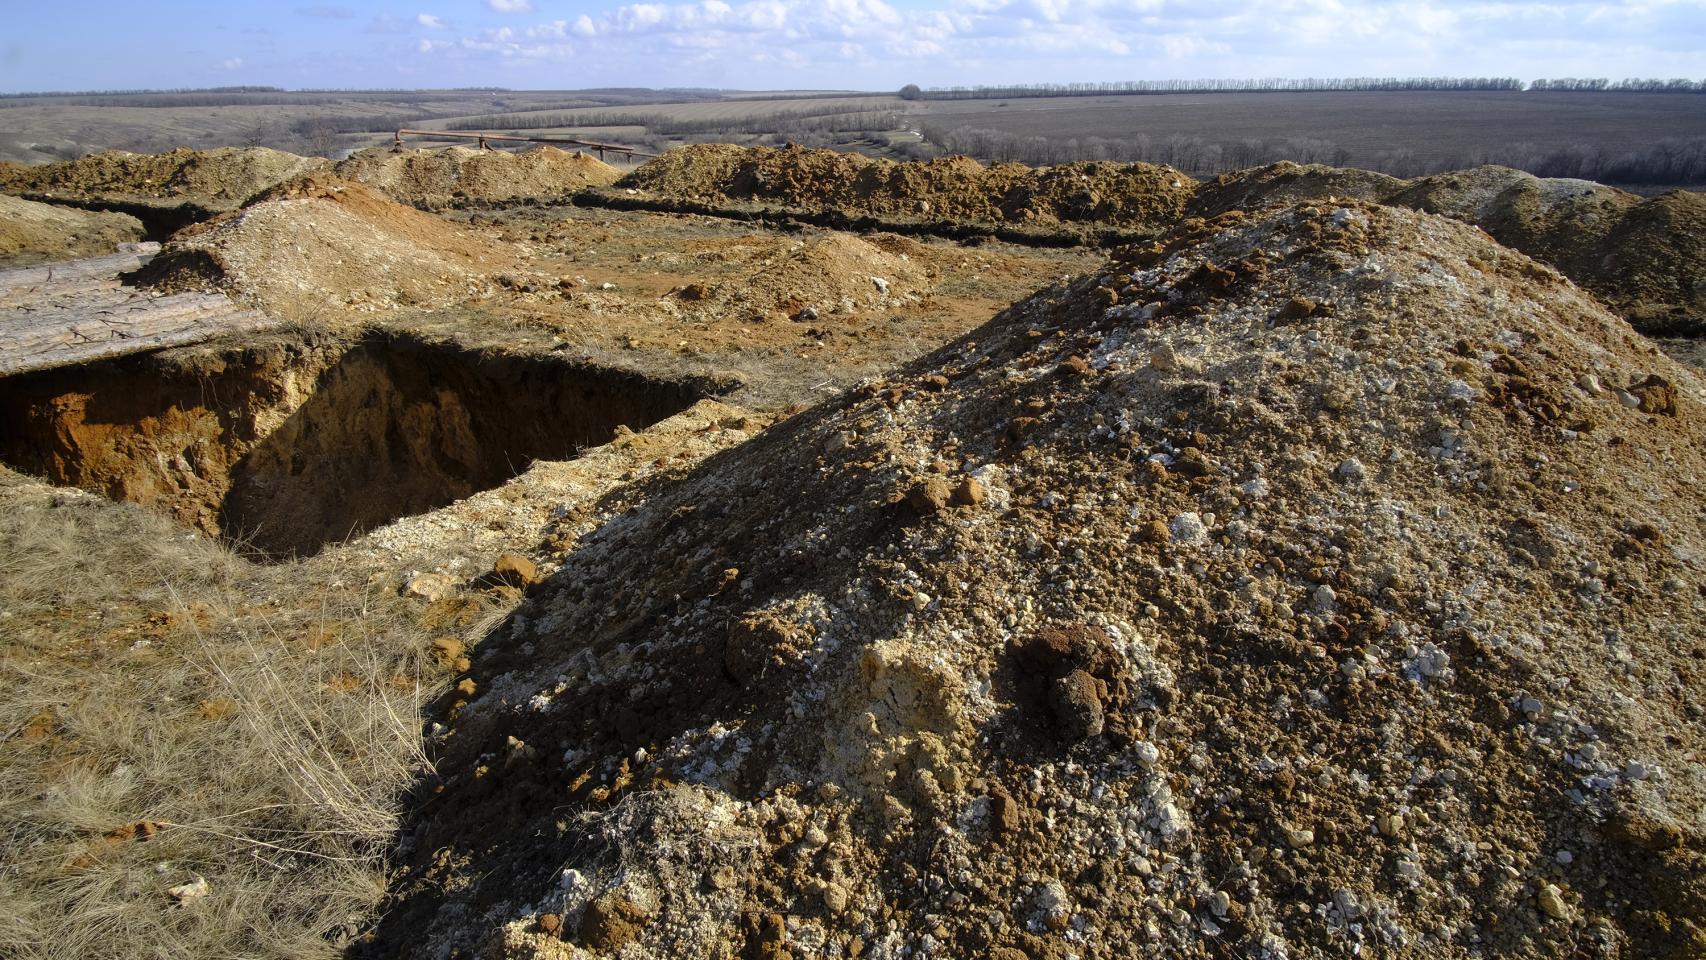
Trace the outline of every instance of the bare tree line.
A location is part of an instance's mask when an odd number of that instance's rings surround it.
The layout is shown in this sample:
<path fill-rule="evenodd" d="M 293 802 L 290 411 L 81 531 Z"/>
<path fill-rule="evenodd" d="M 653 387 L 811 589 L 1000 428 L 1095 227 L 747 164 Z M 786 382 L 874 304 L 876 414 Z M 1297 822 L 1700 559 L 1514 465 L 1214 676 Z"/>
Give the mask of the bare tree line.
<path fill-rule="evenodd" d="M 1529 86 L 1529 90 L 1535 92 L 1612 92 L 1669 93 L 1706 93 L 1706 82 L 1679 78 L 1667 80 L 1653 79 L 1627 79 L 1612 81 L 1602 78 L 1593 79 L 1562 78 L 1534 80 Z"/>
<path fill-rule="evenodd" d="M 924 88 L 909 84 L 897 93 L 904 100 L 1013 99 L 1047 97 L 1145 95 L 1185 93 L 1354 92 L 1415 91 L 1660 92 L 1695 93 L 1706 92 L 1706 81 L 1683 79 L 1540 79 L 1528 84 L 1514 77 L 1435 77 L 1393 78 L 1297 78 L 1154 80 L 1088 83 L 959 86 Z"/>
<path fill-rule="evenodd" d="M 1261 78 L 1250 79 L 1142 80 L 1116 82 L 979 86 L 962 86 L 922 89 L 910 84 L 899 92 L 903 100 L 1002 99 L 1040 97 L 1168 94 L 1172 93 L 1394 91 L 1521 91 L 1524 83 L 1517 78 Z"/>

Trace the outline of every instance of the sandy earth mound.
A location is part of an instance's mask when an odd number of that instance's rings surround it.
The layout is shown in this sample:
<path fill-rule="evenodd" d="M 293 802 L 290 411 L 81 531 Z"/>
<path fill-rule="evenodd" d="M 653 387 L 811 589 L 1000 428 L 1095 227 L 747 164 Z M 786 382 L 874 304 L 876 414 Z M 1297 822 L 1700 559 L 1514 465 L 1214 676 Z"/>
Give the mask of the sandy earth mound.
<path fill-rule="evenodd" d="M 510 266 L 513 255 L 443 220 L 398 203 L 372 190 L 322 172 L 269 189 L 240 210 L 179 232 L 141 273 L 143 283 L 161 289 L 219 289 L 283 313 L 307 316 L 328 308 L 354 307 L 375 310 L 456 302 L 485 285 L 484 274 Z"/>
<path fill-rule="evenodd" d="M 1335 198 L 1379 201 L 1405 188 L 1407 181 L 1376 172 L 1314 164 L 1304 165 L 1283 161 L 1278 163 L 1224 174 L 1202 185 L 1189 206 L 1190 215 L 1211 218 L 1231 210 L 1251 210 L 1264 205 L 1311 199 Z"/>
<path fill-rule="evenodd" d="M 710 285 L 691 283 L 672 292 L 671 299 L 680 307 L 717 316 L 737 316 L 761 321 L 775 314 L 807 321 L 916 302 L 928 287 L 935 271 L 924 263 L 930 252 L 919 243 L 898 236 L 881 234 L 866 238 L 837 233 L 801 241 L 791 250 L 761 263 L 751 275 Z"/>
<path fill-rule="evenodd" d="M 288 179 L 331 167 L 331 162 L 320 158 L 306 158 L 267 148 L 221 148 L 201 151 L 183 148 L 160 154 L 138 154 L 121 151 L 103 151 L 78 159 L 0 172 L 0 190 L 12 193 L 44 193 L 73 198 L 192 202 L 209 209 L 231 210 L 262 191 Z"/>
<path fill-rule="evenodd" d="M 1582 250 L 1576 258 L 1559 264 L 1567 273 L 1610 303 L 1644 332 L 1701 338 L 1706 336 L 1706 194 L 1692 191 L 1677 191 L 1644 200 L 1629 209 L 1609 233 L 1605 244 L 1599 250 Z"/>
<path fill-rule="evenodd" d="M 1203 217 L 1303 199 L 1348 198 L 1376 201 L 1443 215 L 1481 227 L 1502 244 L 1549 263 L 1595 295 L 1646 334 L 1700 337 L 1706 330 L 1706 194 L 1680 191 L 1649 199 L 1590 181 L 1539 177 L 1506 167 L 1486 166 L 1406 181 L 1360 170 L 1282 163 L 1224 175 L 1202 186 L 1189 206 L 1189 214 Z"/>
<path fill-rule="evenodd" d="M 1442 214 L 1481 226 L 1500 242 L 1552 264 L 1647 333 L 1706 335 L 1706 195 L 1684 191 L 1648 199 L 1586 180 L 1539 178 L 1507 167 L 1487 166 L 1414 180 L 1384 201 Z"/>
<path fill-rule="evenodd" d="M 336 166 L 337 175 L 378 189 L 405 203 L 442 204 L 465 200 L 496 201 L 535 197 L 559 197 L 587 187 L 610 185 L 621 176 L 616 169 L 590 156 L 542 145 L 517 153 L 456 147 L 433 151 L 419 150 L 398 152 L 376 147 L 358 152 Z"/>
<path fill-rule="evenodd" d="M 1706 608 L 1706 534 L 1696 486 L 1706 467 L 1706 386 L 1549 269 L 1445 218 L 1367 204 L 1315 202 L 1184 224 L 1161 244 L 1121 251 L 1103 272 L 1043 291 L 905 370 L 778 426 L 583 537 L 555 576 L 481 647 L 435 748 L 441 759 L 402 849 L 411 864 L 369 946 L 373 955 L 585 956 L 1134 957 L 1678 957 L 1706 952 L 1706 769 L 1698 758 Z"/>
<path fill-rule="evenodd" d="M 86 211 L 33 202 L 0 194 L 0 268 L 111 254 L 118 244 L 144 240 L 145 228 L 136 218 L 123 214 Z"/>
<path fill-rule="evenodd" d="M 986 166 L 963 156 L 903 163 L 828 150 L 698 145 L 675 150 L 642 166 L 619 185 L 663 197 L 706 202 L 739 201 L 776 203 L 807 209 L 835 208 L 854 215 L 896 215 L 911 218 L 987 221 L 1092 222 L 1137 229 L 1161 228 L 1179 217 L 1196 184 L 1193 179 L 1171 168 L 1142 164 L 1078 163 L 1039 169 L 1009 163 Z"/>

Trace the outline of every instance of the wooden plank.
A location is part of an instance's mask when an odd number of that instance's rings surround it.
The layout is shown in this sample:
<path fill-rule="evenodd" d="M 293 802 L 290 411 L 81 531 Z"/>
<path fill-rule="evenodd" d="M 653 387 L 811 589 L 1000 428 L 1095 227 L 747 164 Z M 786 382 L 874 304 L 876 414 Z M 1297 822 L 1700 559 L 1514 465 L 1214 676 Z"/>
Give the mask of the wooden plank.
<path fill-rule="evenodd" d="M 120 284 L 118 274 L 138 268 L 150 258 L 147 254 L 124 254 L 81 261 L 0 272 L 0 377 L 187 345 L 235 333 L 253 332 L 278 326 L 280 322 L 218 294 L 188 293 L 156 295 Z"/>

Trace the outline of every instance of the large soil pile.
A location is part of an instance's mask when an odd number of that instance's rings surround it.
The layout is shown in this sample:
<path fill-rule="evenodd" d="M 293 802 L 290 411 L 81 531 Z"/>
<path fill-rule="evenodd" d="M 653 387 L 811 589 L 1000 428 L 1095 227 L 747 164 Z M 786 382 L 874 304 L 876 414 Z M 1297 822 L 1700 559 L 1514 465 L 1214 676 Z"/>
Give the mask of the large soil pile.
<path fill-rule="evenodd" d="M 590 156 L 543 145 L 517 153 L 456 147 L 433 151 L 420 150 L 399 152 L 376 147 L 358 152 L 336 166 L 338 176 L 374 187 L 402 202 L 435 205 L 466 201 L 497 201 L 571 194 L 586 187 L 610 185 L 620 177 L 619 171 Z"/>
<path fill-rule="evenodd" d="M 38 203 L 0 194 L 0 268 L 110 254 L 118 244 L 140 241 L 146 236 L 142 223 L 131 216 L 114 213 L 90 212 Z"/>
<path fill-rule="evenodd" d="M 307 158 L 267 148 L 223 148 L 201 151 L 182 148 L 161 154 L 139 154 L 122 151 L 103 151 L 74 160 L 0 171 L 0 189 L 10 193 L 39 193 L 76 199 L 192 202 L 207 209 L 232 210 L 258 193 L 291 178 L 331 167 L 330 160 Z"/>
<path fill-rule="evenodd" d="M 274 310 L 306 318 L 329 308 L 353 307 L 373 310 L 452 303 L 485 286 L 483 275 L 511 265 L 512 255 L 439 218 L 402 205 L 366 187 L 319 172 L 265 191 L 242 209 L 179 232 L 139 276 L 145 284 L 164 289 L 221 289 Z"/>
<path fill-rule="evenodd" d="M 1706 534 L 1696 486 L 1706 467 L 1706 386 L 1547 268 L 1450 219 L 1356 202 L 1312 202 L 1184 224 L 1159 244 L 1121 251 L 1101 273 L 1043 291 L 908 369 L 777 427 L 583 538 L 551 581 L 484 645 L 450 712 L 438 770 L 405 846 L 414 860 L 372 945 L 375 955 L 570 957 L 567 939 L 599 956 L 1382 957 L 1696 957 L 1706 950 L 1706 772 L 1697 755 L 1706 631 Z"/>
<path fill-rule="evenodd" d="M 699 310 L 715 317 L 731 316 L 762 320 L 776 315 L 809 320 L 916 302 L 928 288 L 933 271 L 924 261 L 929 252 L 913 240 L 886 234 L 863 238 L 837 233 L 802 241 L 791 250 L 762 262 L 752 274 L 712 285 L 690 284 L 673 292 L 672 299 L 683 308 Z"/>
<path fill-rule="evenodd" d="M 1511 168 L 1488 166 L 1404 181 L 1365 171 L 1283 163 L 1225 175 L 1201 187 L 1190 207 L 1192 215 L 1205 216 L 1307 198 L 1360 198 L 1436 213 L 1481 227 L 1503 244 L 1550 263 L 1649 335 L 1706 335 L 1706 210 L 1706 195 L 1681 191 L 1650 199 L 1585 180 L 1540 178 Z"/>
<path fill-rule="evenodd" d="M 1202 185 L 1189 206 L 1189 215 L 1211 218 L 1231 210 L 1251 210 L 1260 206 L 1309 199 L 1343 198 L 1379 202 L 1403 189 L 1408 181 L 1375 172 L 1315 164 L 1302 165 L 1283 160 L 1277 163 L 1224 174 Z"/>
<path fill-rule="evenodd" d="M 1501 242 L 1554 265 L 1645 331 L 1654 334 L 1706 335 L 1706 196 L 1683 191 L 1649 199 L 1585 180 L 1543 179 L 1510 168 L 1487 166 L 1414 180 L 1385 201 L 1451 216 L 1480 226 Z"/>
<path fill-rule="evenodd" d="M 1178 218 L 1196 185 L 1194 179 L 1171 168 L 1144 164 L 1078 163 L 1039 169 L 1011 163 L 987 166 L 959 156 L 903 163 L 828 150 L 700 145 L 678 149 L 649 162 L 618 184 L 659 197 L 708 202 L 766 202 L 806 209 L 836 209 L 850 214 L 991 222 L 1096 223 L 1135 229 L 1160 229 Z"/>

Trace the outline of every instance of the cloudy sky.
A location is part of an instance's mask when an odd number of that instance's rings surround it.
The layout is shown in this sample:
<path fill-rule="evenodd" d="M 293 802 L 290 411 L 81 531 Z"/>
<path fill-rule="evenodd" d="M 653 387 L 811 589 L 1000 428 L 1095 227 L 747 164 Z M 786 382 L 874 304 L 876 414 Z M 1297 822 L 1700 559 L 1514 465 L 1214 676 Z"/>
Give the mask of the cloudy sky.
<path fill-rule="evenodd" d="M 60 4 L 1 0 L 0 91 L 179 87 L 244 84 L 302 87 L 440 87 L 482 85 L 556 89 L 604 86 L 894 89 L 905 83 L 933 85 L 1218 77 L 1469 76 L 1706 77 L 1706 0 L 1491 2 L 1480 0 L 1199 0 L 707 0 L 609 5 L 587 0 L 276 0 L 63 0 Z"/>

